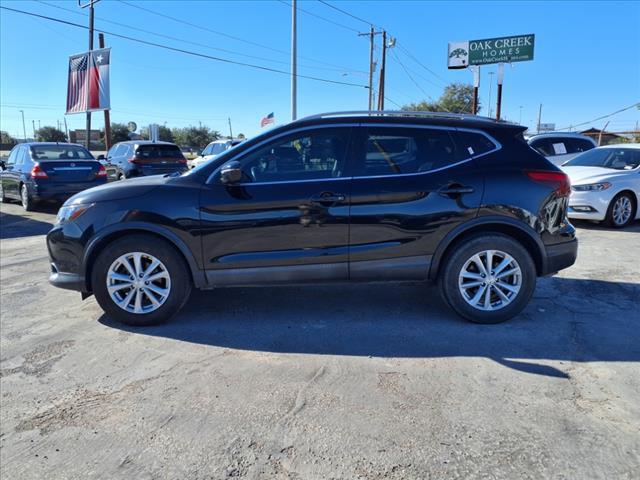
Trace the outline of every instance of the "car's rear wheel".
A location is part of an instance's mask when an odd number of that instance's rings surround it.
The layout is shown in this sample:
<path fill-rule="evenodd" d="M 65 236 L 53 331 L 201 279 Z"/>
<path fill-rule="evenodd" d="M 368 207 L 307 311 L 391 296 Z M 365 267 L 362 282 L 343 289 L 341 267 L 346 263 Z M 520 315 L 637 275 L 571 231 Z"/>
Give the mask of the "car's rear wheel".
<path fill-rule="evenodd" d="M 634 199 L 630 193 L 624 192 L 617 195 L 611 202 L 608 208 L 605 220 L 608 225 L 615 228 L 623 228 L 629 225 L 635 217 L 637 207 L 635 203 Z"/>
<path fill-rule="evenodd" d="M 107 246 L 99 255 L 94 264 L 91 277 L 93 291 L 99 304 L 110 317 L 127 324 L 137 326 L 151 325 L 165 321 L 177 313 L 187 300 L 191 290 L 191 281 L 187 267 L 180 254 L 173 246 L 163 240 L 148 235 L 133 235 L 118 240 Z"/>
<path fill-rule="evenodd" d="M 23 207 L 25 211 L 33 211 L 35 207 L 35 202 L 29 193 L 28 189 L 26 184 L 22 184 L 20 190 L 21 202 Z"/>
<path fill-rule="evenodd" d="M 439 279 L 439 287 L 444 300 L 461 316 L 473 322 L 486 324 L 499 323 L 515 316 L 528 304 L 536 285 L 536 269 L 530 254 L 520 243 L 510 237 L 500 234 L 484 234 L 474 236 L 459 244 L 446 257 Z"/>

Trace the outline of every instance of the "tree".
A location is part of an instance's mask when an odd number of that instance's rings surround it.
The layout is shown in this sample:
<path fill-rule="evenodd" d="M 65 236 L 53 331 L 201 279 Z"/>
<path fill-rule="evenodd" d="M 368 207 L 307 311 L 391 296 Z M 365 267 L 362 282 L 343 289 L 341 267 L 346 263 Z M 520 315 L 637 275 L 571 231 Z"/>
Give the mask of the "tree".
<path fill-rule="evenodd" d="M 174 142 L 179 145 L 197 148 L 204 148 L 209 143 L 220 138 L 220 133 L 205 126 L 199 127 L 190 126 L 185 128 L 174 128 L 172 131 Z"/>
<path fill-rule="evenodd" d="M 111 123 L 111 145 L 114 145 L 116 143 L 129 140 L 129 131 L 128 126 L 122 123 Z"/>
<path fill-rule="evenodd" d="M 442 95 L 437 101 L 433 102 L 424 100 L 418 103 L 414 103 L 404 106 L 402 110 L 411 111 L 424 111 L 439 112 L 462 113 L 472 113 L 473 90 L 473 86 L 469 84 L 455 83 L 447 86 Z M 478 113 L 480 110 L 480 103 L 478 103 Z"/>
<path fill-rule="evenodd" d="M 17 143 L 18 142 L 5 131 L 0 131 L 0 144 L 2 144 L 4 148 L 13 148 Z"/>
<path fill-rule="evenodd" d="M 54 127 L 50 126 L 44 126 L 36 131 L 36 141 L 53 142 L 66 142 L 67 140 L 64 132 Z"/>

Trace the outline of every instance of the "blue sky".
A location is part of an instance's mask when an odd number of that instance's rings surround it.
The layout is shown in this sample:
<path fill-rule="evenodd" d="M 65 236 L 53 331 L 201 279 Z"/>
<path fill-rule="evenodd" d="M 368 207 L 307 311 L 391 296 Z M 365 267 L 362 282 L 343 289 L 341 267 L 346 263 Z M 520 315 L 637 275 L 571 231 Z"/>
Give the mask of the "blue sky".
<path fill-rule="evenodd" d="M 505 67 L 503 113 L 508 119 L 534 127 L 540 102 L 543 106 L 542 121 L 556 123 L 558 128 L 581 123 L 640 101 L 640 2 L 523 2 L 348 1 L 328 0 L 332 4 L 388 30 L 401 46 L 389 51 L 387 67 L 387 97 L 401 105 L 429 97 L 438 98 L 447 82 L 472 82 L 469 70 L 446 70 L 446 42 L 527 33 L 536 34 L 535 60 Z M 279 124 L 290 120 L 290 83 L 289 76 L 208 60 L 134 43 L 107 35 L 106 42 L 112 49 L 111 91 L 112 121 L 163 124 L 181 126 L 204 124 L 227 133 L 227 117 L 231 117 L 235 133 L 255 134 L 260 131 L 259 119 L 273 111 Z M 190 27 L 117 1 L 102 0 L 95 6 L 97 28 L 197 52 L 289 71 L 291 9 L 285 1 L 141 1 L 141 7 L 194 24 Z M 34 124 L 53 125 L 64 117 L 68 55 L 87 50 L 87 31 L 2 10 L 0 14 L 0 128 L 22 137 L 21 108 L 24 112 L 29 137 Z M 298 15 L 299 74 L 364 85 L 367 81 L 368 41 L 353 30 L 368 31 L 368 26 L 315 0 L 299 1 L 299 7 L 341 26 L 301 11 Z M 330 84 L 301 78 L 298 82 L 298 116 L 333 110 L 366 109 L 367 93 L 365 88 Z M 86 24 L 76 1 L 2 1 L 1 5 Z M 640 110 L 633 109 L 610 118 L 609 130 L 632 130 L 640 119 Z M 484 114 L 488 113 L 489 74 L 496 66 L 483 67 L 480 94 Z M 85 115 L 66 116 L 70 128 L 83 128 Z M 174 38 L 165 38 L 106 22 L 113 21 Z M 94 127 L 103 127 L 103 114 L 94 114 Z M 400 62 L 409 70 L 418 86 L 405 74 Z M 416 63 L 406 51 L 433 72 Z M 606 120 L 592 123 L 601 129 Z M 495 83 L 492 87 L 492 104 L 495 100 Z M 242 42 L 224 35 L 247 40 Z"/>

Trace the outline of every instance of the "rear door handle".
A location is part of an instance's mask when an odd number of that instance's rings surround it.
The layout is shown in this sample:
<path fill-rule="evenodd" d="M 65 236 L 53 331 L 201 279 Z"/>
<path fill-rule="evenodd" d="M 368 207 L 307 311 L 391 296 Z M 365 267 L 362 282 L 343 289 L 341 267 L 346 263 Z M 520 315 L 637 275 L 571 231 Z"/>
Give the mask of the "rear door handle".
<path fill-rule="evenodd" d="M 332 192 L 322 192 L 321 194 L 315 195 L 310 199 L 312 203 L 317 203 L 323 205 L 330 205 L 341 202 L 345 201 L 346 198 L 345 195 Z"/>
<path fill-rule="evenodd" d="M 469 194 L 474 192 L 474 188 L 469 186 L 465 186 L 456 184 L 451 184 L 441 188 L 437 191 L 440 195 L 445 196 Z"/>

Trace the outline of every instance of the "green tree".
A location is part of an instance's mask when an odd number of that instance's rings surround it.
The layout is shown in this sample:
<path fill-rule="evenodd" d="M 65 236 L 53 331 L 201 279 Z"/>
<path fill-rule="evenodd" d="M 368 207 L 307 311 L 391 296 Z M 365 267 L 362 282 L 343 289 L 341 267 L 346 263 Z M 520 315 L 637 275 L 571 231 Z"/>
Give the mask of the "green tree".
<path fill-rule="evenodd" d="M 447 86 L 440 98 L 436 101 L 430 101 L 424 100 L 417 103 L 412 103 L 404 106 L 402 110 L 411 111 L 449 112 L 452 113 L 471 113 L 472 109 L 473 93 L 473 86 L 469 84 L 455 83 Z M 477 111 L 480 112 L 480 103 L 479 101 Z"/>
<path fill-rule="evenodd" d="M 120 142 L 129 140 L 129 131 L 128 126 L 122 123 L 111 123 L 111 145 Z"/>
<path fill-rule="evenodd" d="M 174 128 L 172 131 L 173 139 L 176 144 L 183 146 L 188 146 L 199 149 L 204 148 L 209 143 L 220 138 L 220 133 L 205 126 L 199 127 L 190 126 L 185 128 Z"/>
<path fill-rule="evenodd" d="M 11 148 L 17 144 L 17 141 L 10 135 L 5 131 L 0 131 L 0 144 L 9 148 Z"/>
<path fill-rule="evenodd" d="M 44 126 L 36 131 L 36 140 L 44 142 L 66 142 L 67 140 L 64 132 L 52 126 Z"/>

